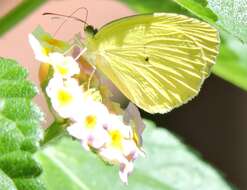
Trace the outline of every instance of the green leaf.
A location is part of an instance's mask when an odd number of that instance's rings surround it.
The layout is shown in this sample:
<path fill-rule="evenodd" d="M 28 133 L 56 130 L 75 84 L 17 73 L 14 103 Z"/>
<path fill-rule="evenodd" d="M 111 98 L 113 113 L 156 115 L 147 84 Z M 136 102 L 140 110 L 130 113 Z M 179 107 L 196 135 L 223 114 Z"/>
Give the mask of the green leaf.
<path fill-rule="evenodd" d="M 42 170 L 38 162 L 34 159 L 32 154 L 39 148 L 39 142 L 42 137 L 42 131 L 39 126 L 42 118 L 42 114 L 36 105 L 33 104 L 31 100 L 37 93 L 37 89 L 33 84 L 26 80 L 27 75 L 27 71 L 24 69 L 13 60 L 0 58 L 0 190 L 24 190 L 29 188 L 31 190 L 35 190 L 44 189 L 42 185 L 36 177 L 41 174 Z"/>
<path fill-rule="evenodd" d="M 230 35 L 224 35 L 222 38 L 222 44 L 220 49 L 220 53 L 218 57 L 217 63 L 213 68 L 213 73 L 230 82 L 243 89 L 247 91 L 247 53 L 246 55 L 247 49 L 247 45 L 240 42 L 234 38 L 229 36 Z"/>
<path fill-rule="evenodd" d="M 42 145 L 46 145 L 47 144 L 51 141 L 55 141 L 59 138 L 65 135 L 65 127 L 69 125 L 65 122 L 54 121 L 45 131 L 44 140 L 42 141 Z"/>
<path fill-rule="evenodd" d="M 122 1 L 124 3 L 128 4 L 130 7 L 140 13 L 158 12 L 164 12 L 162 11 L 168 12 L 170 12 L 183 13 L 187 11 L 177 4 L 172 1 L 174 0 L 144 0 L 146 1 L 140 0 L 119 0 Z"/>
<path fill-rule="evenodd" d="M 218 19 L 216 14 L 210 10 L 207 6 L 207 1 L 205 0 L 172 0 L 175 2 L 179 4 L 183 7 L 190 11 L 191 12 L 195 15 L 202 19 L 212 23 L 216 22 Z"/>
<path fill-rule="evenodd" d="M 47 147 L 38 153 L 37 157 L 44 169 L 42 177 L 47 185 L 48 190 L 60 189 L 81 190 L 97 190 L 108 189 L 121 190 L 125 189 L 138 190 L 221 190 L 228 190 L 232 189 L 214 169 L 196 156 L 177 138 L 167 130 L 154 128 L 152 123 L 147 123 L 147 129 L 144 133 L 144 145 L 146 152 L 146 158 L 139 158 L 136 162 L 136 167 L 133 173 L 129 178 L 129 184 L 126 188 L 120 181 L 118 174 L 118 167 L 108 166 L 95 155 L 84 151 L 79 143 L 68 138 L 61 139 L 58 144 Z"/>
<path fill-rule="evenodd" d="M 13 27 L 19 22 L 23 19 L 29 14 L 41 5 L 47 1 L 45 0 L 23 0 L 17 7 L 12 10 L 6 15 L 1 18 L 0 19 L 0 36 L 1 36 L 7 32 L 7 31 Z"/>

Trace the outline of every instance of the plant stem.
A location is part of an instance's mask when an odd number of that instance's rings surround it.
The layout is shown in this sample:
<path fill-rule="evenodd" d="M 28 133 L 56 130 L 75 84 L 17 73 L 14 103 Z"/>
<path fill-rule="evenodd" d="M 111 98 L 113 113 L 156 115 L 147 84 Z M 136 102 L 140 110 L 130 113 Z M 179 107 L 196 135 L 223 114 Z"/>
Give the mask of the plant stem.
<path fill-rule="evenodd" d="M 2 36 L 4 34 L 19 22 L 22 20 L 33 11 L 47 1 L 48 0 L 23 0 L 22 3 L 17 6 L 17 7 L 13 9 L 7 14 L 1 18 L 0 19 L 0 36 Z"/>

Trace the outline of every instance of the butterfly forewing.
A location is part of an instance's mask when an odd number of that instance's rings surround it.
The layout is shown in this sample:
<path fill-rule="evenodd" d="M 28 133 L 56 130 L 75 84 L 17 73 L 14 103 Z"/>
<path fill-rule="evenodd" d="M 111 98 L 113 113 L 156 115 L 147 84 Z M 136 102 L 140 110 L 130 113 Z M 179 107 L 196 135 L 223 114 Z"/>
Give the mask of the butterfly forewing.
<path fill-rule="evenodd" d="M 141 108 L 150 113 L 164 113 L 183 104 L 198 94 L 202 83 L 209 73 L 211 67 L 215 62 L 218 51 L 219 40 L 217 30 L 208 24 L 185 16 L 173 14 L 160 13 L 158 14 L 152 14 L 127 17 L 113 22 L 104 26 L 93 38 L 89 39 L 87 44 L 88 48 L 86 56 L 100 70 L 133 102 Z"/>

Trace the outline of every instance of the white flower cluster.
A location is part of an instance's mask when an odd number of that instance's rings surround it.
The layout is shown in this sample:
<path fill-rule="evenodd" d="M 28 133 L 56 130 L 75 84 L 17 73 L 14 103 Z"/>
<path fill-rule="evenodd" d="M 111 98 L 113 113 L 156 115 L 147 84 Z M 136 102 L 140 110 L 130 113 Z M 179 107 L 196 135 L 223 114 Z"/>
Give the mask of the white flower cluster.
<path fill-rule="evenodd" d="M 127 184 L 128 176 L 133 170 L 133 161 L 140 155 L 144 155 L 135 140 L 135 133 L 131 126 L 125 124 L 120 116 L 110 113 L 107 108 L 103 103 L 96 101 L 86 93 L 80 85 L 77 79 L 73 78 L 73 76 L 80 73 L 80 68 L 78 63 L 70 56 L 64 56 L 63 54 L 56 52 L 50 52 L 45 50 L 37 39 L 31 34 L 29 36 L 29 41 L 34 51 L 36 59 L 39 61 L 47 63 L 51 65 L 54 71 L 53 77 L 49 82 L 46 88 L 46 93 L 50 100 L 53 108 L 59 116 L 70 120 L 70 126 L 66 127 L 69 134 L 79 140 L 84 148 L 89 151 L 92 150 L 98 154 L 102 159 L 111 164 L 119 165 L 120 170 L 119 174 L 122 181 Z"/>

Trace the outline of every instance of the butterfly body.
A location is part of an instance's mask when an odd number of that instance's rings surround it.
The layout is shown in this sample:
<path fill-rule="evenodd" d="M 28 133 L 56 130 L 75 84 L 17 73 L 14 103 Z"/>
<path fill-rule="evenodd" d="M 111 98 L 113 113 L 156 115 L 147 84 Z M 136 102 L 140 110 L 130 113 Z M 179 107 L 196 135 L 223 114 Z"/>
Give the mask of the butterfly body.
<path fill-rule="evenodd" d="M 166 13 L 149 14 L 139 15 L 123 18 L 112 22 L 104 26 L 96 33 L 96 30 L 86 31 L 87 35 L 85 45 L 88 49 L 85 53 L 85 58 L 112 81 L 118 87 L 122 93 L 139 107 L 151 113 L 165 113 L 185 103 L 193 97 L 198 94 L 202 83 L 209 74 L 211 66 L 215 63 L 218 52 L 219 39 L 217 30 L 208 24 L 195 19 L 181 15 Z"/>

